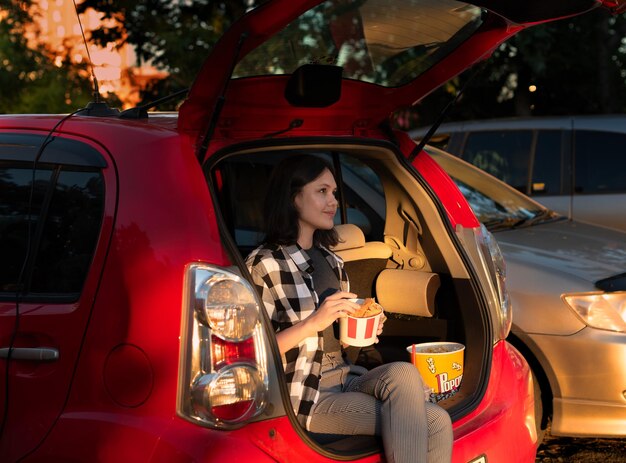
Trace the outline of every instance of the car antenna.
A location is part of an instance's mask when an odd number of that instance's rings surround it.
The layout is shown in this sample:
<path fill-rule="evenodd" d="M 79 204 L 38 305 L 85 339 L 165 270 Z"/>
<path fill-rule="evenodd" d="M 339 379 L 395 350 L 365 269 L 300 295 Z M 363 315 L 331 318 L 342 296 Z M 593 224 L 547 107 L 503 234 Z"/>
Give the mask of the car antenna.
<path fill-rule="evenodd" d="M 75 0 L 72 0 L 74 6 L 82 36 L 88 59 L 88 63 L 92 78 L 94 88 L 93 97 L 93 101 L 89 102 L 86 107 L 81 109 L 77 114 L 84 116 L 94 116 L 98 117 L 115 116 L 119 114 L 119 110 L 110 108 L 107 103 L 103 101 L 100 94 L 98 82 L 95 74 L 92 60 L 90 54 L 80 17 Z"/>
<path fill-rule="evenodd" d="M 408 158 L 409 163 L 412 163 L 417 156 L 422 150 L 448 115 L 451 110 L 456 104 L 468 85 L 485 67 L 487 61 L 483 61 L 482 65 L 478 66 L 459 90 L 451 101 L 449 101 L 445 108 L 441 112 L 438 118 L 421 140 L 417 146 L 412 150 Z"/>

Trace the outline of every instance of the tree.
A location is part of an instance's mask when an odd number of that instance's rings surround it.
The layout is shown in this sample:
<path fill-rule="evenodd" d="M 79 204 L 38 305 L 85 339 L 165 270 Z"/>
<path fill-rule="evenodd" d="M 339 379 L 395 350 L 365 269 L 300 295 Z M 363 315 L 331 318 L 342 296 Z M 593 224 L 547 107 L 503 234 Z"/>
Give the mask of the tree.
<path fill-rule="evenodd" d="M 190 0 L 183 2 L 173 2 L 169 0 L 122 0 L 114 2 L 107 0 L 85 0 L 78 7 L 81 13 L 91 8 L 102 14 L 102 26 L 90 33 L 90 39 L 97 44 L 103 46 L 113 41 L 118 48 L 126 44 L 134 47 L 140 63 L 149 63 L 167 71 L 170 75 L 166 81 L 156 83 L 144 91 L 143 100 L 151 100 L 190 86 L 209 52 L 228 26 L 248 9 L 263 2 L 251 0 L 214 1 L 208 0 Z"/>
<path fill-rule="evenodd" d="M 21 91 L 27 84 L 41 76 L 43 70 L 37 70 L 38 65 L 44 60 L 41 55 L 27 46 L 27 42 L 24 36 L 25 26 L 31 20 L 28 11 L 30 7 L 30 2 L 17 2 L 9 0 L 0 0 L 0 84 L 3 94 L 0 104 L 0 112 L 8 112 L 19 99 Z"/>
<path fill-rule="evenodd" d="M 521 32 L 499 48 L 459 101 L 451 117 L 456 120 L 519 115 L 620 112 L 626 109 L 626 71 L 625 52 L 626 18 L 622 15 L 613 17 L 605 10 L 600 8 L 580 16 L 535 26 Z M 102 26 L 91 33 L 91 40 L 102 46 L 112 41 L 119 46 L 126 44 L 134 46 L 141 62 L 147 62 L 170 72 L 170 78 L 144 91 L 144 100 L 150 100 L 189 86 L 212 47 L 228 26 L 248 9 L 259 4 L 265 0 L 192 0 L 172 2 L 168 0 L 84 0 L 79 6 L 80 12 L 91 8 L 103 14 Z M 432 122 L 440 111 L 466 81 L 471 71 L 452 80 L 411 111 L 401 111 L 404 122 L 417 120 L 418 126 Z"/>
<path fill-rule="evenodd" d="M 54 113 L 67 112 L 87 103 L 91 97 L 91 85 L 85 69 L 71 64 L 67 56 L 61 57 L 55 62 L 51 53 L 44 46 L 28 44 L 28 30 L 35 30 L 32 15 L 32 1 L 0 0 L 0 74 L 0 85 L 2 89 L 2 97 L 0 101 L 0 113 Z"/>
<path fill-rule="evenodd" d="M 611 16 L 606 10 L 597 9 L 586 14 L 572 18 L 536 26 L 521 32 L 501 46 L 487 62 L 484 68 L 469 85 L 449 119 L 460 120 L 513 116 L 609 113 L 626 111 L 626 19 L 625 15 Z M 433 123 L 439 112 L 471 75 L 473 71 L 468 71 L 435 93 L 415 109 L 419 115 L 419 126 Z"/>

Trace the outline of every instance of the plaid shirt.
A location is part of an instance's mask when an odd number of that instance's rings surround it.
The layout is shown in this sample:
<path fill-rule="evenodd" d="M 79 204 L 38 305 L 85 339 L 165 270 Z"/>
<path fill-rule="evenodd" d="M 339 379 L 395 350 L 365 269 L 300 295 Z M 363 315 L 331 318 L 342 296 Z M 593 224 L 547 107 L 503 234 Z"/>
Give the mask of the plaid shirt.
<path fill-rule="evenodd" d="M 312 263 L 306 252 L 298 244 L 288 246 L 276 245 L 262 245 L 251 253 L 245 261 L 252 276 L 253 282 L 261 296 L 275 331 L 285 330 L 310 316 L 317 309 L 319 302 L 318 295 L 315 291 L 311 274 L 313 270 Z M 294 410 L 300 423 L 308 428 L 311 410 L 318 398 L 323 354 L 323 341 L 322 332 L 318 332 L 316 336 L 306 338 L 297 345 L 282 355 L 283 365 Z M 349 284 L 341 258 L 327 249 L 320 246 L 321 251 L 339 279 L 341 290 L 349 291 Z"/>

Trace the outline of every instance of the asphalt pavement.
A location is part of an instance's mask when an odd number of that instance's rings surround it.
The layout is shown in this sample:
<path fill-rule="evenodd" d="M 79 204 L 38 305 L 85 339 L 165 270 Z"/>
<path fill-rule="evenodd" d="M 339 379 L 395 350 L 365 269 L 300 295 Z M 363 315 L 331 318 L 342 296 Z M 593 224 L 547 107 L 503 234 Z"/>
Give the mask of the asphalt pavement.
<path fill-rule="evenodd" d="M 536 463 L 626 463 L 626 438 L 620 439 L 579 438 L 563 437 L 558 437 L 547 434 L 543 442 L 538 449 Z"/>

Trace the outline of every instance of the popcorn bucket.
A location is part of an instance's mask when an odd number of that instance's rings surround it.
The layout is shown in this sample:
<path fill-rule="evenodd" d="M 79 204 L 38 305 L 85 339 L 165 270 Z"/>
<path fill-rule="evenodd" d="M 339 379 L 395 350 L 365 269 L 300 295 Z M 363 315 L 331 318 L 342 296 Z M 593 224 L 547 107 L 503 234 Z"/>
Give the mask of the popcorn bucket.
<path fill-rule="evenodd" d="M 432 342 L 411 345 L 406 348 L 411 357 L 411 362 L 416 366 L 420 373 L 426 386 L 432 389 L 430 396 L 430 402 L 436 402 L 451 397 L 459 390 L 462 381 L 464 364 L 464 351 L 465 347 L 463 344 L 452 342 Z"/>

